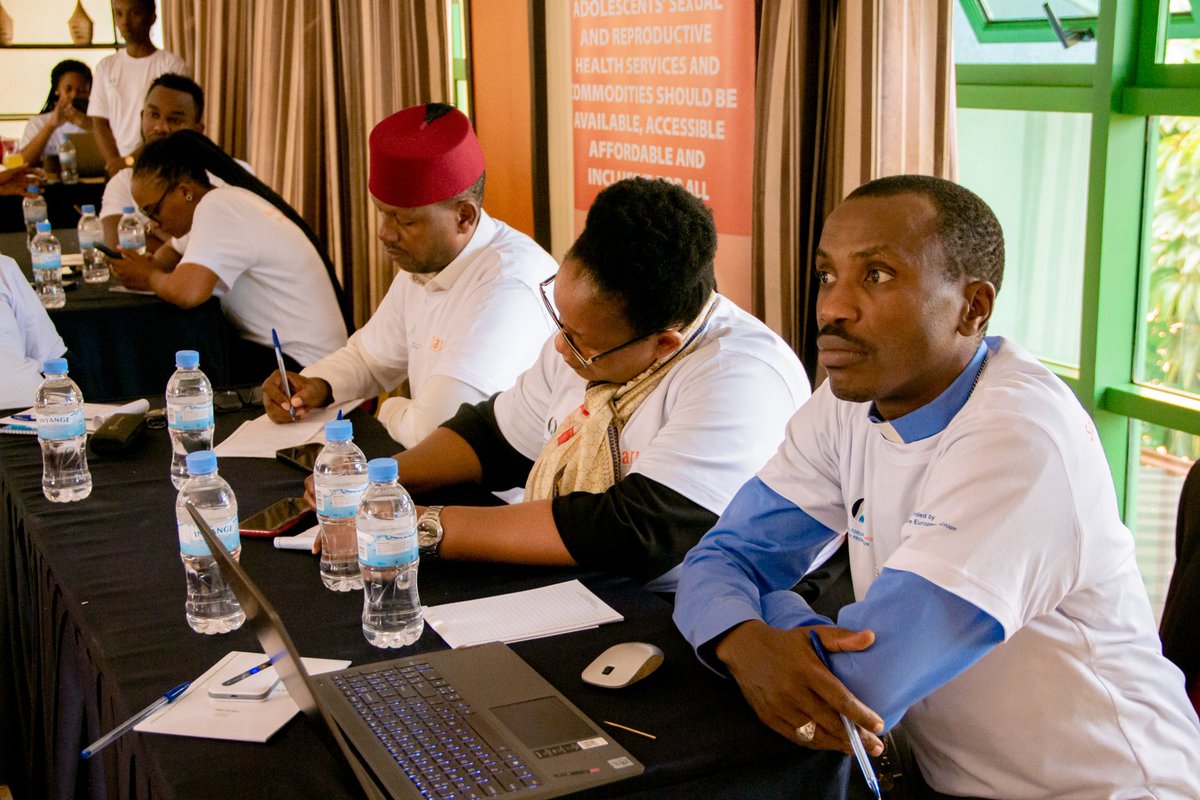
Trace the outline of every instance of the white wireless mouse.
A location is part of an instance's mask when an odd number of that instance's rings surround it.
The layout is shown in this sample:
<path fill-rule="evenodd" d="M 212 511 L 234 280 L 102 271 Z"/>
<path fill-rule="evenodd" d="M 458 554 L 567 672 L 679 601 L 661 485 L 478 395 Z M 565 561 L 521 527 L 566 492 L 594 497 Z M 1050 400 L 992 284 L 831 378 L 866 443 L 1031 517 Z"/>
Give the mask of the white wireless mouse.
<path fill-rule="evenodd" d="M 583 671 L 581 677 L 587 683 L 606 688 L 622 688 L 630 685 L 652 673 L 664 661 L 664 654 L 657 646 L 643 642 L 624 642 L 608 648 Z"/>

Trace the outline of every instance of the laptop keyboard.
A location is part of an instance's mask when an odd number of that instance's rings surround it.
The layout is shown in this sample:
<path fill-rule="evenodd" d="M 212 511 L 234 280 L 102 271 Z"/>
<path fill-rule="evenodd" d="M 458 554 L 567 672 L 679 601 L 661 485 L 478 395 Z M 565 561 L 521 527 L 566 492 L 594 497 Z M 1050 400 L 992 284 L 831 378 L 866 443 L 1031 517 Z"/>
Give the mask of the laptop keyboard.
<path fill-rule="evenodd" d="M 333 683 L 354 707 L 423 796 L 440 800 L 458 800 L 495 797 L 532 789 L 543 782 L 485 718 L 474 712 L 466 701 L 427 663 L 373 667 L 332 675 Z"/>

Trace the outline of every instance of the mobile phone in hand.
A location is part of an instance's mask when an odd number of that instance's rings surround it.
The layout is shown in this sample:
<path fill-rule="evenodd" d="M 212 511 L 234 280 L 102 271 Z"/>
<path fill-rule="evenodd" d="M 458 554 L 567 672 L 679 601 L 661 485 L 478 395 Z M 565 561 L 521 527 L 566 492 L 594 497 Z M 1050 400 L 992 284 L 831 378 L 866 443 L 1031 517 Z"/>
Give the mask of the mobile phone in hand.
<path fill-rule="evenodd" d="M 109 259 L 120 260 L 124 258 L 123 254 L 119 251 L 112 248 L 101 242 L 98 241 L 93 244 L 101 252 L 106 255 Z"/>

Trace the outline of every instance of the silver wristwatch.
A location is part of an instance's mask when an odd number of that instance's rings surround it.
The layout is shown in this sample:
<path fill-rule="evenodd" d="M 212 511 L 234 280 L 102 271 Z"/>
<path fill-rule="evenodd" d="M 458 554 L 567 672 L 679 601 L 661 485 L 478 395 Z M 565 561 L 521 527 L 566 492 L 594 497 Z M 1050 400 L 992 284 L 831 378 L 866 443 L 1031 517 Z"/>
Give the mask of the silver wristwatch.
<path fill-rule="evenodd" d="M 440 547 L 444 533 L 440 518 L 444 506 L 437 505 L 428 507 L 419 519 L 416 526 L 418 546 L 421 556 L 438 557 Z"/>

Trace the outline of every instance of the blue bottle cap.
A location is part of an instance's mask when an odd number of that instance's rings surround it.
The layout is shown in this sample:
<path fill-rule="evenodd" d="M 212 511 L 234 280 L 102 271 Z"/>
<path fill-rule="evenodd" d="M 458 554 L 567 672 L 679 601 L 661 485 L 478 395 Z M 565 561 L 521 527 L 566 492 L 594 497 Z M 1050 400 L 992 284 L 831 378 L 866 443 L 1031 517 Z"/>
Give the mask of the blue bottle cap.
<path fill-rule="evenodd" d="M 43 366 L 43 372 L 48 375 L 61 375 L 68 373 L 68 363 L 66 358 L 55 358 L 44 361 Z"/>
<path fill-rule="evenodd" d="M 35 184 L 26 184 L 26 191 L 29 193 L 35 193 L 33 194 L 39 193 L 39 187 Z"/>
<path fill-rule="evenodd" d="M 199 361 L 199 355 L 197 351 L 193 350 L 181 350 L 176 352 L 175 357 L 175 364 L 177 368 L 197 368 Z"/>
<path fill-rule="evenodd" d="M 86 204 L 81 207 L 82 212 L 85 214 L 95 214 L 95 206 L 91 204 Z"/>
<path fill-rule="evenodd" d="M 398 464 L 394 458 L 379 458 L 368 461 L 368 477 L 371 482 L 380 483 L 385 483 L 397 480 L 398 476 Z"/>
<path fill-rule="evenodd" d="M 214 452 L 210 450 L 191 452 L 186 457 L 186 465 L 189 474 L 194 476 L 210 474 L 216 471 L 217 467 L 217 458 Z"/>
<path fill-rule="evenodd" d="M 36 223 L 36 229 L 39 233 L 44 232 L 48 232 L 52 229 L 48 220 L 44 220 Z"/>
<path fill-rule="evenodd" d="M 135 210 L 135 206 L 123 206 L 123 214 L 132 214 Z"/>
<path fill-rule="evenodd" d="M 353 434 L 352 421 L 344 419 L 339 420 L 330 420 L 325 423 L 325 435 L 327 442 L 340 442 L 351 441 Z"/>

